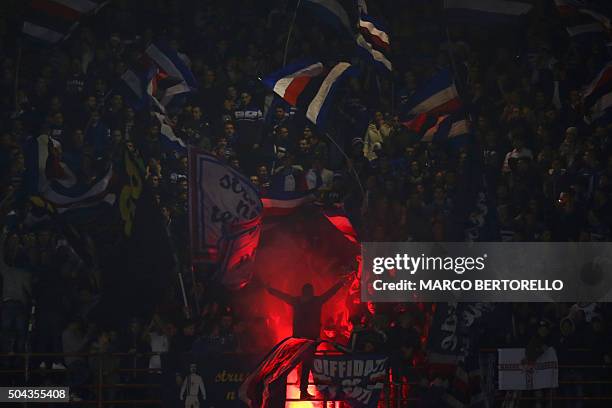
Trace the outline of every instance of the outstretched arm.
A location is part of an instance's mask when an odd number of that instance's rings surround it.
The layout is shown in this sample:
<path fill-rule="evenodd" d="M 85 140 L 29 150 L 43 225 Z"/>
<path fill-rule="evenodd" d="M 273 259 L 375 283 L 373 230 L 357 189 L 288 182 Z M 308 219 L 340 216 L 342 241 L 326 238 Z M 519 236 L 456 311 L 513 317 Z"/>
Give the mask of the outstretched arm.
<path fill-rule="evenodd" d="M 320 299 L 324 302 L 328 301 L 329 299 L 335 295 L 338 291 L 347 281 L 344 279 L 342 279 L 329 289 L 320 296 Z"/>
<path fill-rule="evenodd" d="M 271 287 L 267 287 L 267 291 L 272 295 L 278 298 L 291 305 L 295 304 L 295 298 L 292 296 L 283 292 L 278 290 Z"/>

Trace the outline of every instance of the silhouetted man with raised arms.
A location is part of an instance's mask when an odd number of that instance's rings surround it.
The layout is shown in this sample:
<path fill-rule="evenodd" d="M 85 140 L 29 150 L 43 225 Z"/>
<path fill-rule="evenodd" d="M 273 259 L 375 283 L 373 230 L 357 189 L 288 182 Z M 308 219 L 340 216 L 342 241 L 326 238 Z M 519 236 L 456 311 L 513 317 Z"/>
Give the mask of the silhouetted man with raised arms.
<path fill-rule="evenodd" d="M 315 296 L 312 284 L 304 284 L 302 288 L 302 292 L 300 296 L 292 296 L 271 287 L 266 287 L 269 293 L 292 306 L 293 310 L 293 337 L 304 338 L 314 340 L 319 338 L 321 327 L 321 313 L 323 304 L 333 297 L 344 284 L 351 281 L 347 279 L 343 279 L 337 283 L 320 296 Z M 313 346 L 304 356 L 300 376 L 300 399 L 308 399 L 314 397 L 307 392 L 309 374 L 311 371 L 316 346 Z"/>

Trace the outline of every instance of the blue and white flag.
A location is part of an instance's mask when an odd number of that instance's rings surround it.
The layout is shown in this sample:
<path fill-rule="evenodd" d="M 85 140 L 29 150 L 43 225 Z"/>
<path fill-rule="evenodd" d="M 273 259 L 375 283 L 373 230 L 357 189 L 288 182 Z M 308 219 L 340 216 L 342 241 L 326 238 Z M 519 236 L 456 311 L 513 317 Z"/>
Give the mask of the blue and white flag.
<path fill-rule="evenodd" d="M 529 4 L 516 1 L 502 0 L 444 0 L 444 7 L 450 20 L 476 24 L 489 24 L 512 23 L 522 16 L 527 14 L 533 7 Z"/>
<path fill-rule="evenodd" d="M 167 106 L 176 95 L 188 93 L 197 89 L 197 83 L 193 74 L 187 64 L 175 50 L 162 43 L 155 43 L 146 48 L 146 54 L 151 58 L 167 78 L 175 81 L 172 85 L 163 90 L 162 95 L 158 98 L 163 106 Z"/>
<path fill-rule="evenodd" d="M 430 115 L 449 113 L 455 112 L 461 108 L 461 103 L 459 95 L 450 72 L 447 68 L 440 71 L 430 78 L 427 83 L 417 89 L 416 91 L 402 108 L 402 115 L 412 116 L 424 113 Z"/>
<path fill-rule="evenodd" d="M 353 37 L 353 31 L 349 16 L 343 6 L 336 0 L 304 0 L 303 5 L 310 9 L 324 22 L 335 29 L 338 32 L 349 37 Z"/>
<path fill-rule="evenodd" d="M 313 362 L 312 375 L 318 391 L 329 401 L 346 401 L 351 408 L 373 408 L 377 407 L 384 384 L 387 380 L 388 372 L 387 364 L 388 358 L 382 355 L 359 353 L 361 354 L 332 355 L 316 356 Z"/>
<path fill-rule="evenodd" d="M 360 32 L 356 38 L 356 43 L 361 54 L 368 62 L 372 64 L 380 71 L 388 73 L 392 71 L 392 64 L 386 56 L 380 51 L 374 48 L 373 43 L 368 42 Z"/>
<path fill-rule="evenodd" d="M 469 122 L 465 117 L 457 115 L 443 115 L 438 117 L 434 125 L 426 130 L 423 135 L 421 141 L 426 142 L 436 142 L 445 141 L 469 134 Z"/>
<path fill-rule="evenodd" d="M 306 118 L 318 126 L 324 126 L 326 118 L 331 108 L 333 99 L 341 82 L 348 77 L 356 73 L 356 68 L 347 62 L 341 62 L 335 65 L 331 70 L 327 71 L 321 62 L 303 62 L 293 64 L 267 76 L 261 81 L 290 104 L 306 111 Z"/>
<path fill-rule="evenodd" d="M 114 193 L 110 190 L 111 180 L 113 176 L 113 166 L 109 166 L 105 173 L 89 183 L 79 182 L 75 175 L 78 169 L 72 169 L 56 152 L 52 157 L 49 153 L 49 149 L 53 149 L 57 152 L 61 151 L 61 144 L 56 140 L 46 135 L 41 135 L 29 143 L 26 150 L 26 158 L 28 162 L 28 167 L 27 177 L 30 194 L 39 196 L 52 205 L 58 214 L 77 209 L 91 207 L 100 204 L 114 204 L 116 197 Z"/>
<path fill-rule="evenodd" d="M 361 14 L 358 22 L 359 30 L 367 41 L 372 44 L 375 48 L 385 52 L 389 50 L 390 44 L 388 30 L 378 19 L 366 14 Z"/>
<path fill-rule="evenodd" d="M 317 199 L 313 191 L 268 191 L 261 199 L 263 206 L 263 210 L 264 216 L 287 216 L 303 206 L 312 203 Z"/>
<path fill-rule="evenodd" d="M 358 71 L 350 63 L 344 62 L 340 62 L 333 67 L 323 79 L 317 92 L 309 104 L 306 113 L 306 118 L 316 125 L 324 127 L 326 119 L 332 106 L 335 95 L 342 81 L 348 77 L 354 75 Z"/>
<path fill-rule="evenodd" d="M 253 274 L 252 264 L 254 263 L 260 237 L 262 221 L 262 216 L 261 215 L 251 220 L 239 223 L 225 225 L 219 247 L 222 260 L 215 275 L 216 280 L 229 289 L 236 290 L 243 288 L 250 282 Z"/>
<path fill-rule="evenodd" d="M 153 83 L 155 75 L 155 70 L 151 68 L 145 70 L 129 69 L 121 76 L 121 80 L 119 84 L 119 91 L 124 97 L 126 101 L 133 109 L 138 110 L 144 109 L 150 107 L 151 103 L 157 102 L 153 95 Z"/>
<path fill-rule="evenodd" d="M 607 40 L 612 29 L 612 24 L 609 18 L 602 14 L 594 10 L 586 8 L 580 8 L 571 13 L 562 15 L 562 19 L 566 27 L 566 31 L 571 38 L 585 42 L 598 40 L 602 42 Z"/>
<path fill-rule="evenodd" d="M 247 223 L 260 217 L 262 213 L 262 205 L 257 188 L 246 178 L 240 173 L 221 161 L 216 157 L 197 149 L 189 148 L 189 206 L 192 262 L 221 262 L 224 255 L 220 246 L 222 239 L 230 230 L 233 234 L 232 226 Z"/>
<path fill-rule="evenodd" d="M 109 2 L 108 0 L 35 0 L 29 2 L 25 15 L 22 31 L 25 37 L 46 44 L 56 44 L 69 37 L 74 30 L 79 25 L 80 19 L 84 16 L 93 14 Z"/>
<path fill-rule="evenodd" d="M 167 122 L 167 117 L 163 113 L 153 112 L 153 114 L 159 122 L 161 138 L 161 143 L 164 150 L 169 151 L 175 151 L 182 155 L 186 153 L 187 146 L 180 138 L 176 136 L 173 129 Z"/>

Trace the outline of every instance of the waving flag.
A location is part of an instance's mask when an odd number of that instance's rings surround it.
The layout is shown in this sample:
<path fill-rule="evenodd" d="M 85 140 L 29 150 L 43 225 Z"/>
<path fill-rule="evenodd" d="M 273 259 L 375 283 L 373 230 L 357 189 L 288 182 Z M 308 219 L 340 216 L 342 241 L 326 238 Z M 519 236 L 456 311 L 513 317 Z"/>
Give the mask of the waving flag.
<path fill-rule="evenodd" d="M 358 236 L 353 226 L 344 210 L 341 208 L 324 208 L 322 211 L 327 220 L 342 233 L 347 240 L 355 244 L 359 244 Z"/>
<path fill-rule="evenodd" d="M 336 0 L 304 0 L 303 4 L 308 8 L 324 22 L 332 27 L 338 32 L 349 37 L 353 37 L 353 32 L 349 16 L 341 4 Z"/>
<path fill-rule="evenodd" d="M 262 212 L 262 204 L 256 188 L 244 176 L 215 157 L 197 149 L 189 149 L 189 201 L 190 227 L 192 258 L 194 262 L 218 262 L 222 260 L 222 254 L 218 245 L 225 234 L 233 233 L 231 226 L 246 223 L 259 217 Z"/>
<path fill-rule="evenodd" d="M 245 287 L 250 281 L 252 277 L 253 271 L 251 267 L 254 261 L 260 237 L 262 218 L 261 214 L 251 220 L 234 224 L 224 225 L 219 246 L 223 259 L 214 278 L 226 287 L 235 290 Z"/>
<path fill-rule="evenodd" d="M 61 144 L 56 140 L 46 135 L 41 135 L 30 143 L 26 152 L 28 163 L 28 177 L 31 194 L 38 195 L 52 205 L 58 214 L 77 209 L 94 206 L 102 203 L 111 204 L 115 202 L 116 196 L 110 190 L 110 185 L 113 174 L 113 169 L 110 165 L 105 173 L 90 183 L 78 183 L 73 171 L 70 167 L 61 157 L 56 155 L 50 156 L 49 149 L 61 150 Z"/>
<path fill-rule="evenodd" d="M 390 45 L 389 36 L 385 27 L 376 19 L 366 14 L 362 14 L 358 20 L 359 29 L 363 36 L 372 44 L 377 48 L 386 51 L 388 51 Z"/>
<path fill-rule="evenodd" d="M 312 191 L 270 191 L 264 195 L 261 199 L 263 206 L 263 212 L 264 216 L 284 216 L 292 213 L 301 207 L 315 201 L 316 198 Z"/>
<path fill-rule="evenodd" d="M 456 88 L 451 77 L 449 69 L 444 69 L 436 74 L 423 86 L 416 90 L 407 103 L 403 110 L 405 115 L 410 116 L 424 113 L 431 115 L 456 112 L 461 106 L 461 102 Z"/>
<path fill-rule="evenodd" d="M 355 72 L 350 63 L 344 62 L 340 62 L 332 68 L 322 81 L 318 90 L 308 107 L 306 111 L 306 117 L 312 122 L 317 125 L 323 125 L 331 107 L 334 96 L 340 83 L 347 77 L 354 74 Z"/>
<path fill-rule="evenodd" d="M 161 76 L 170 84 L 162 90 L 158 89 L 162 95 L 158 98 L 163 106 L 167 106 L 175 96 L 191 92 L 197 89 L 197 83 L 193 74 L 185 62 L 175 50 L 163 43 L 155 43 L 148 46 L 145 52 L 158 67 L 161 72 Z"/>
<path fill-rule="evenodd" d="M 187 146 L 180 138 L 176 136 L 173 129 L 167 122 L 167 117 L 162 113 L 154 112 L 153 115 L 158 119 L 160 128 L 160 133 L 162 137 L 161 142 L 162 146 L 165 150 L 172 151 L 176 151 L 182 154 L 186 153 Z"/>
<path fill-rule="evenodd" d="M 78 25 L 81 18 L 86 15 L 95 13 L 109 1 L 83 0 L 32 0 L 29 5 L 22 28 L 22 33 L 28 38 L 48 44 L 55 44 L 67 38 Z"/>
<path fill-rule="evenodd" d="M 583 7 L 587 4 L 585 0 L 554 0 L 557 9 L 560 15 L 568 15 L 577 12 L 579 8 Z"/>
<path fill-rule="evenodd" d="M 299 98 L 305 91 L 313 79 L 322 75 L 325 69 L 321 62 L 314 63 L 298 63 L 289 65 L 265 78 L 261 81 L 292 106 L 297 106 Z M 305 105 L 306 101 L 304 101 L 298 105 Z"/>
<path fill-rule="evenodd" d="M 361 12 L 358 22 L 359 32 L 356 37 L 356 43 L 361 54 L 368 62 L 372 64 L 380 71 L 384 73 L 388 73 L 392 71 L 392 65 L 388 57 L 389 47 L 390 47 L 389 36 L 386 29 L 381 22 L 370 16 L 365 12 Z"/>
<path fill-rule="evenodd" d="M 596 120 L 604 116 L 612 106 L 612 61 L 609 61 L 602 69 L 589 85 L 582 91 L 582 95 L 583 103 L 588 112 L 586 119 L 587 123 L 591 123 Z"/>
<path fill-rule="evenodd" d="M 286 386 L 283 379 L 301 362 L 303 355 L 311 349 L 315 343 L 313 340 L 298 338 L 287 338 L 274 347 L 264 359 L 253 373 L 249 375 L 240 388 L 239 396 L 242 401 L 246 403 L 249 408 L 268 408 L 284 406 L 284 397 Z"/>
<path fill-rule="evenodd" d="M 493 24 L 514 22 L 520 17 L 526 14 L 531 10 L 532 5 L 516 1 L 500 0 L 444 0 L 444 7 L 448 16 L 452 20 L 470 23 Z"/>
<path fill-rule="evenodd" d="M 289 103 L 305 110 L 307 118 L 316 125 L 323 126 L 330 109 L 334 96 L 340 83 L 347 77 L 355 73 L 355 69 L 350 63 L 340 62 L 327 72 L 321 62 L 314 63 L 299 63 L 288 66 L 264 78 L 262 82 Z"/>
<path fill-rule="evenodd" d="M 573 38 L 586 41 L 595 38 L 601 37 L 602 40 L 606 38 L 606 33 L 610 33 L 612 29 L 612 25 L 609 18 L 602 14 L 592 9 L 588 8 L 588 3 L 581 0 L 555 0 L 555 4 L 565 26 L 569 36 Z"/>
<path fill-rule="evenodd" d="M 126 101 L 133 109 L 138 110 L 150 107 L 151 103 L 160 104 L 153 95 L 155 87 L 153 83 L 156 71 L 153 67 L 139 69 L 137 68 L 131 68 L 122 74 L 119 84 L 118 90 L 124 97 Z"/>
<path fill-rule="evenodd" d="M 467 120 L 463 117 L 458 117 L 454 115 L 444 115 L 437 118 L 436 123 L 425 131 L 421 140 L 424 142 L 437 142 L 458 137 L 469 133 L 469 125 Z"/>
<path fill-rule="evenodd" d="M 585 107 L 590 107 L 603 95 L 611 91 L 612 91 L 612 61 L 609 61 L 586 88 L 582 92 L 582 96 Z"/>
<path fill-rule="evenodd" d="M 392 72 L 392 64 L 385 55 L 384 53 L 375 49 L 373 45 L 365 39 L 361 33 L 356 36 L 356 41 L 358 48 L 363 56 L 378 69 L 384 72 Z"/>

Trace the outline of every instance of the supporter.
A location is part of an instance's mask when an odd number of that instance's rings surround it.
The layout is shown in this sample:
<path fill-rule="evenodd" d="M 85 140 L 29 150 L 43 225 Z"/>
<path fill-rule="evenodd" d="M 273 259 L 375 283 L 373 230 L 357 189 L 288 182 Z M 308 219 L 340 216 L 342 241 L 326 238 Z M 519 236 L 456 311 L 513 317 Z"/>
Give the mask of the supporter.
<path fill-rule="evenodd" d="M 30 304 L 32 293 L 32 275 L 25 267 L 27 254 L 22 253 L 26 250 L 16 234 L 9 234 L 4 227 L 0 241 L 0 274 L 3 280 L 2 291 L 2 349 L 3 353 L 16 352 L 23 352 L 25 346 L 27 326 L 29 318 L 28 308 Z"/>
<path fill-rule="evenodd" d="M 111 2 L 77 28 L 66 41 L 45 49 L 22 40 L 19 50 L 9 29 L 15 21 L 3 17 L 3 46 L 0 151 L 0 214 L 5 228 L 0 269 L 2 277 L 2 352 L 25 351 L 28 321 L 34 322 L 29 347 L 36 352 L 133 351 L 130 367 L 160 369 L 159 356 L 139 357 L 138 353 L 198 350 L 216 351 L 269 351 L 273 342 L 268 318 L 248 320 L 226 312 L 233 296 L 203 287 L 212 273 L 207 267 L 190 277 L 188 250 L 188 162 L 186 153 L 167 150 L 158 120 L 119 90 L 122 74 L 141 65 L 145 48 L 153 40 L 166 39 L 190 66 L 198 82 L 196 91 L 176 96 L 165 110 L 174 133 L 188 145 L 209 151 L 251 179 L 263 196 L 273 192 L 318 190 L 318 204 L 346 209 L 362 241 L 557 241 L 608 242 L 612 237 L 612 136 L 608 117 L 584 120 L 590 114 L 581 93 L 610 57 L 602 46 L 567 35 L 553 6 L 542 4 L 523 22 L 528 39 L 516 41 L 516 30 L 483 31 L 471 26 L 447 27 L 438 17 L 444 12 L 433 2 L 415 2 L 399 9 L 394 2 L 381 1 L 371 7 L 390 21 L 392 32 L 393 79 L 371 73 L 354 79 L 337 94 L 328 128 L 314 125 L 305 119 L 302 111 L 286 105 L 264 88 L 258 78 L 283 66 L 280 22 L 291 22 L 291 8 L 243 7 L 230 16 L 231 3 L 214 1 L 202 6 L 186 2 L 184 12 L 192 15 L 183 25 L 177 1 L 150 3 L 146 22 L 141 24 L 142 8 L 123 2 Z M 69 237 L 71 230 L 55 212 L 50 216 L 36 199 L 40 175 L 63 185 L 89 186 L 111 167 L 122 164 L 124 149 L 142 159 L 147 188 L 151 189 L 183 273 L 192 321 L 181 315 L 182 294 L 172 286 L 172 304 L 180 307 L 163 317 L 143 305 L 142 319 L 153 319 L 147 330 L 136 319 L 118 343 L 110 333 L 131 323 L 117 321 L 93 337 L 96 312 L 101 297 L 112 277 L 99 276 L 102 268 L 95 260 L 100 236 L 113 225 L 100 225 L 95 214 L 84 229 L 92 231 L 96 244 L 87 244 L 83 236 Z M 505 336 L 506 345 L 527 347 L 528 360 L 535 360 L 549 344 L 556 347 L 560 362 L 574 361 L 573 348 L 585 347 L 588 362 L 610 366 L 609 305 L 576 305 L 551 318 L 535 305 L 513 305 L 513 330 Z M 468 141 L 421 142 L 421 135 L 401 123 L 414 95 L 439 68 L 451 71 L 471 128 Z M 384 311 L 371 309 L 368 330 L 375 319 L 380 332 L 388 331 L 393 376 L 406 376 L 426 323 L 414 321 L 404 313 L 393 326 Z M 289 59 L 318 56 L 336 60 L 342 48 L 319 33 L 298 29 L 289 43 Z M 64 357 L 69 383 L 81 395 L 93 369 L 111 364 L 103 357 L 90 360 L 75 355 Z M 448 378 L 431 372 L 431 384 L 420 384 L 427 406 L 436 406 L 449 387 Z M 52 139 L 43 173 L 32 154 L 33 144 L 42 133 Z M 127 190 L 118 189 L 111 198 L 124 217 L 137 202 L 126 203 Z M 602 395 L 605 387 L 570 389 L 564 395 Z M 604 370 L 590 378 L 562 370 L 563 379 L 603 380 Z M 40 367 L 63 369 L 61 359 L 47 358 Z M 118 381 L 114 368 L 108 371 L 108 381 Z M 112 177 L 111 185 L 122 184 L 120 177 Z M 122 242 L 102 243 L 121 249 Z M 161 89 L 164 74 L 155 77 Z M 364 351 L 365 344 L 350 349 Z M 366 347 L 379 348 L 374 340 Z"/>

